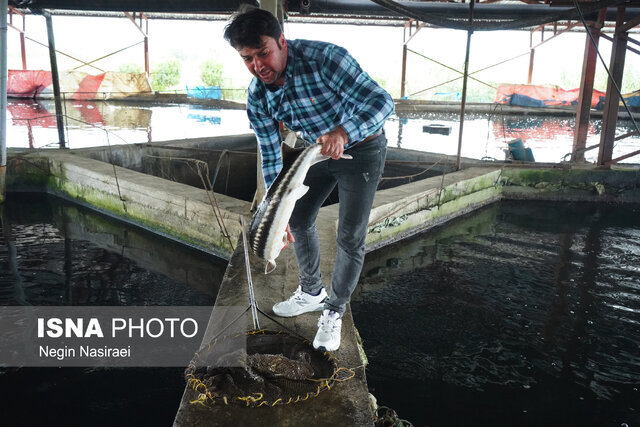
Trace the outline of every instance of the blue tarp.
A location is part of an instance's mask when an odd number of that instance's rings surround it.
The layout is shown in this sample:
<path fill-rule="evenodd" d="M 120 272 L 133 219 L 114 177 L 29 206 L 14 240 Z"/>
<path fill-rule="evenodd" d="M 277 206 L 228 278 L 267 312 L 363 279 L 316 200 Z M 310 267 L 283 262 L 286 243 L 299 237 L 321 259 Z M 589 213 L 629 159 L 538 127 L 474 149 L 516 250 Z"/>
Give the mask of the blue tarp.
<path fill-rule="evenodd" d="M 222 99 L 222 92 L 220 87 L 216 86 L 206 87 L 204 86 L 186 87 L 188 97 L 203 99 Z"/>

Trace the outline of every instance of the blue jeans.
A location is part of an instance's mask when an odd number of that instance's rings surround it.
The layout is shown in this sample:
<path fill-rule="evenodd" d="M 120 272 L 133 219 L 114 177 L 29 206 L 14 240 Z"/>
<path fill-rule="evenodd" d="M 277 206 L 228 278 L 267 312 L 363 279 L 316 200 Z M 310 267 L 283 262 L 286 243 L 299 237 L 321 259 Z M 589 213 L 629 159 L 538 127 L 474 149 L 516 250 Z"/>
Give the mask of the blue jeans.
<path fill-rule="evenodd" d="M 382 175 L 385 161 L 387 141 L 384 132 L 380 135 L 345 151 L 352 159 L 326 160 L 311 167 L 304 182 L 309 187 L 309 191 L 297 201 L 289 223 L 295 242 L 293 246 L 300 273 L 300 286 L 304 292 L 315 294 L 323 287 L 320 269 L 320 246 L 315 222 L 320 208 L 337 184 L 339 200 L 339 223 L 337 233 L 337 249 L 331 283 L 331 291 L 324 308 L 343 314 L 357 284 L 365 256 L 365 242 L 369 216 L 378 184 Z"/>

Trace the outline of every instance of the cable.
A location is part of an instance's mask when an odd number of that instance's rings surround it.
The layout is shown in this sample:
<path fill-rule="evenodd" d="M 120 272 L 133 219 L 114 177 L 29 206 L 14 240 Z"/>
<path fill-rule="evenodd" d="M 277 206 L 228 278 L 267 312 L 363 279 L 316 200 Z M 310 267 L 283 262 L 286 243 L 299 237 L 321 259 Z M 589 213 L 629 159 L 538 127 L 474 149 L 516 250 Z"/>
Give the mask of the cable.
<path fill-rule="evenodd" d="M 392 0 L 370 0 L 373 2 L 403 16 L 411 18 L 437 26 L 447 28 L 471 31 L 479 31 L 510 30 L 537 26 L 551 22 L 574 19 L 576 15 L 576 11 L 572 8 L 563 10 L 544 16 L 530 17 L 521 19 L 501 20 L 496 19 L 480 21 L 476 19 L 471 24 L 466 18 L 462 19 L 453 19 L 443 14 L 431 13 L 422 13 Z M 612 7 L 626 2 L 626 0 L 602 0 L 595 3 L 591 3 L 585 10 L 589 13 L 594 12 L 605 7 Z"/>

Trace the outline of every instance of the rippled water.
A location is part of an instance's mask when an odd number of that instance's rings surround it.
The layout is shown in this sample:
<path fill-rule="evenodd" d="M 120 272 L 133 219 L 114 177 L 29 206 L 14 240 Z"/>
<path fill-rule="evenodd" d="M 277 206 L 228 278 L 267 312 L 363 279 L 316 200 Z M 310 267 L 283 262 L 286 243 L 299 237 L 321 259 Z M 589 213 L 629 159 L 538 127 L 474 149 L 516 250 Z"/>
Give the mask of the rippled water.
<path fill-rule="evenodd" d="M 417 425 L 635 425 L 640 422 L 640 207 L 537 203 L 500 203 L 450 225 L 405 243 L 369 254 L 351 307 L 370 362 L 367 372 L 369 384 L 380 403 L 396 409 L 400 415 Z"/>
<path fill-rule="evenodd" d="M 10 196 L 7 205 L 2 208 L 0 244 L 0 305 L 212 305 L 226 267 L 226 262 L 178 244 L 173 244 L 148 232 L 110 219 L 90 211 L 54 198 Z"/>
<path fill-rule="evenodd" d="M 222 260 L 168 241 L 149 233 L 53 198 L 41 197 L 21 197 L 11 193 L 6 204 L 0 206 L 2 215 L 0 239 L 0 305 L 93 305 L 116 306 L 165 305 L 213 305 L 227 264 Z M 0 368 L 1 420 L 2 425 L 105 425 L 172 425 L 185 385 L 182 368 Z"/>

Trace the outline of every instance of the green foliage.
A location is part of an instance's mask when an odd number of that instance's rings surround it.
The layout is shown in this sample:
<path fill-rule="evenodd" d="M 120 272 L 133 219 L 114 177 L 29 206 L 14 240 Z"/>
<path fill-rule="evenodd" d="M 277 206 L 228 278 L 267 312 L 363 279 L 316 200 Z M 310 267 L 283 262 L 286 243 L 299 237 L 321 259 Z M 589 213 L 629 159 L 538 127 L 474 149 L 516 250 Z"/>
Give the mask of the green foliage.
<path fill-rule="evenodd" d="M 640 89 L 640 70 L 636 69 L 628 64 L 625 67 L 622 85 L 622 93 L 628 93 L 633 92 Z"/>
<path fill-rule="evenodd" d="M 124 73 L 139 73 L 143 72 L 141 66 L 135 63 L 128 63 L 124 64 L 119 65 L 119 72 Z"/>
<path fill-rule="evenodd" d="M 200 69 L 200 77 L 203 83 L 207 86 L 216 86 L 223 87 L 223 64 L 217 63 L 212 60 L 208 60 L 201 64 Z"/>
<path fill-rule="evenodd" d="M 172 87 L 179 83 L 180 79 L 182 63 L 178 60 L 168 60 L 157 65 L 151 72 L 150 80 L 153 90 L 158 91 L 162 91 Z"/>

